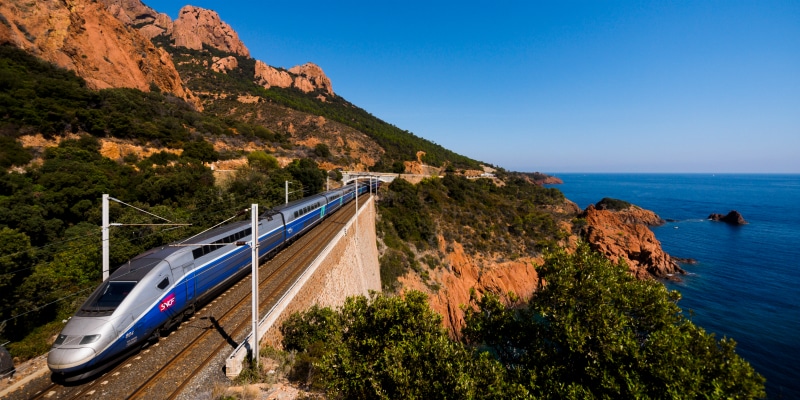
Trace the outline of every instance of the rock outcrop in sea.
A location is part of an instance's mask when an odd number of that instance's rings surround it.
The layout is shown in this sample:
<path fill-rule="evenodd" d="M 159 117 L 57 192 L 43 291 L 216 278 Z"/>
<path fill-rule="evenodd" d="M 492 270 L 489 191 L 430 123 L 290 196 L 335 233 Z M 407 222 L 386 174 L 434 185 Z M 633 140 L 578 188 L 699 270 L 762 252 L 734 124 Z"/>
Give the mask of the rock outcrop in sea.
<path fill-rule="evenodd" d="M 724 215 L 716 213 L 713 213 L 708 216 L 708 220 L 723 222 L 733 225 L 743 225 L 748 223 L 738 211 L 732 209 L 728 214 Z"/>
<path fill-rule="evenodd" d="M 578 217 L 585 219 L 585 224 L 581 229 L 581 235 L 589 244 L 592 248 L 604 255 L 612 261 L 617 262 L 622 259 L 628 265 L 630 273 L 640 279 L 660 278 L 665 279 L 676 279 L 675 274 L 685 274 L 684 270 L 679 266 L 678 261 L 665 252 L 649 227 L 661 225 L 665 222 L 654 212 L 632 205 L 619 209 L 601 209 L 602 203 L 598 203 L 601 207 L 593 205 L 588 206 Z"/>

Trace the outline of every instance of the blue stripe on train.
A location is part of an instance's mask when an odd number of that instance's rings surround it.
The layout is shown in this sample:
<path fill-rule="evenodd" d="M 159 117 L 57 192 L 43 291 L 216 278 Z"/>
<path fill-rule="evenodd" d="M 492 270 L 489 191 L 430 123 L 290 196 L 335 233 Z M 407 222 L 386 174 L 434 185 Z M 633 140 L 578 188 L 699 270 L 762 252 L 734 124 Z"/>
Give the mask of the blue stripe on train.
<path fill-rule="evenodd" d="M 172 288 L 154 302 L 143 315 L 133 322 L 133 327 L 125 332 L 118 332 L 119 337 L 116 341 L 88 363 L 63 372 L 67 373 L 80 370 L 107 362 L 131 346 L 138 344 L 150 337 L 153 331 L 165 323 L 168 319 L 185 310 L 188 305 L 188 291 L 186 286 L 190 284 L 189 280 L 194 280 L 194 285 L 196 292 L 192 299 L 198 297 L 215 288 L 225 280 L 251 264 L 249 247 L 239 247 L 200 266 L 195 268 L 174 284 Z M 283 226 L 264 235 L 259 235 L 259 257 L 263 256 L 280 245 L 284 240 L 271 241 L 272 238 L 283 236 Z M 198 275 L 204 275 L 215 269 L 212 279 L 206 281 L 205 290 L 198 290 L 201 286 L 196 280 Z M 160 307 L 168 297 L 174 297 L 174 303 L 164 310 Z M 233 258 L 240 258 L 227 268 L 220 269 L 216 268 L 225 264 Z"/>

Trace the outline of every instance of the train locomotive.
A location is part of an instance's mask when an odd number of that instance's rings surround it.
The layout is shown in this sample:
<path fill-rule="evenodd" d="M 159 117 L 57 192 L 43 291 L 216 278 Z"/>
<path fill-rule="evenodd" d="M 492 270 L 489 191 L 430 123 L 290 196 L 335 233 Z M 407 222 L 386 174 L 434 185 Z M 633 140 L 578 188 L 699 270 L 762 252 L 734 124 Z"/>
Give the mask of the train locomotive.
<path fill-rule="evenodd" d="M 88 298 L 64 327 L 52 346 L 46 360 L 55 380 L 75 381 L 84 379 L 97 373 L 159 337 L 160 332 L 174 327 L 203 304 L 250 272 L 251 256 L 250 246 L 241 246 L 236 243 L 252 241 L 252 229 L 250 221 L 241 221 L 218 227 L 186 240 L 150 250 L 137 256 L 115 270 Z M 357 196 L 378 189 L 379 182 L 351 184 L 276 207 L 260 216 L 258 226 L 259 258 L 271 256 Z"/>

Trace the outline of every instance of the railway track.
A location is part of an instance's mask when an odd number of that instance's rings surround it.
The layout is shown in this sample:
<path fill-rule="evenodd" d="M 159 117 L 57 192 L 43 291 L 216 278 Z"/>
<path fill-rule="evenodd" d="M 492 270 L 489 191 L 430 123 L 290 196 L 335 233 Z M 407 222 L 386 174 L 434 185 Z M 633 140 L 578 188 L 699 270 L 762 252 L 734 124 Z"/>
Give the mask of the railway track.
<path fill-rule="evenodd" d="M 129 398 L 164 399 L 176 399 L 196 375 L 218 360 L 227 347 L 232 351 L 249 331 L 251 314 L 250 305 L 250 279 L 245 277 L 197 312 L 189 319 L 156 343 L 141 350 L 92 380 L 76 385 L 63 385 L 51 382 L 47 373 L 47 382 L 40 385 L 36 393 L 13 393 L 10 398 L 55 399 Z M 259 265 L 259 311 L 268 310 L 294 282 L 355 212 L 355 204 L 351 202 L 269 260 Z M 158 347 L 170 347 L 166 351 Z"/>

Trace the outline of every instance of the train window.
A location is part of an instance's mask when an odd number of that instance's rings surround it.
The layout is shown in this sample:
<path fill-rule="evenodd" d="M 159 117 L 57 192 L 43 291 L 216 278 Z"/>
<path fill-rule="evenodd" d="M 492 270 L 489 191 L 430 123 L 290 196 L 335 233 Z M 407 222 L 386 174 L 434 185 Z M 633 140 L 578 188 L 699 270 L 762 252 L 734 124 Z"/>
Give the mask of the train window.
<path fill-rule="evenodd" d="M 294 213 L 294 217 L 297 218 L 298 218 L 299 214 L 298 211 L 295 211 Z"/>
<path fill-rule="evenodd" d="M 158 289 L 163 290 L 169 285 L 169 279 L 170 278 L 166 277 L 157 285 Z"/>
<path fill-rule="evenodd" d="M 135 286 L 138 282 L 119 282 L 109 281 L 102 293 L 90 307 L 91 308 L 103 308 L 105 309 L 110 308 L 114 309 L 119 305 Z"/>
<path fill-rule="evenodd" d="M 203 256 L 203 253 L 202 248 L 197 248 L 192 251 L 193 255 L 194 260 Z"/>

